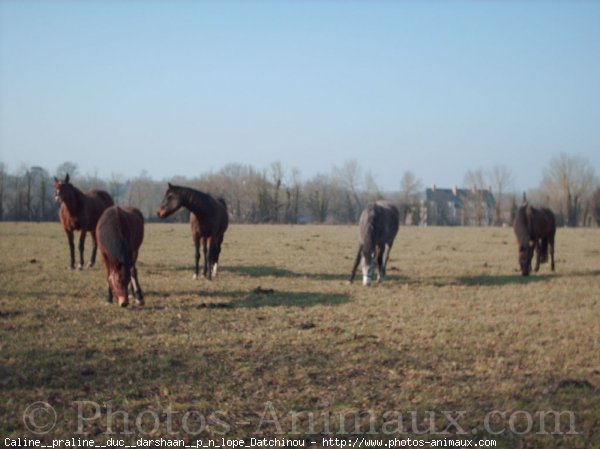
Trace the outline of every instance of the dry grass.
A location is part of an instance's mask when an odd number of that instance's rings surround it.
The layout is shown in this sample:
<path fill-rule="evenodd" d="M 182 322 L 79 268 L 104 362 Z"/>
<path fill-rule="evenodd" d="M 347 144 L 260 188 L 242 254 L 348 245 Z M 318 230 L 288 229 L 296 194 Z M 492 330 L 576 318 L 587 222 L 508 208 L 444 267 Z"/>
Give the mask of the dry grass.
<path fill-rule="evenodd" d="M 74 272 L 67 270 L 67 242 L 58 224 L 0 224 L 0 433 L 2 437 L 28 435 L 23 420 L 24 409 L 34 401 L 46 401 L 57 410 L 57 424 L 43 439 L 74 436 L 78 429 L 100 441 L 128 430 L 137 435 L 182 437 L 188 441 L 214 436 L 239 437 L 277 433 L 274 413 L 284 435 L 296 431 L 294 437 L 341 433 L 339 412 L 352 419 L 345 431 L 369 431 L 368 422 L 356 430 L 353 415 L 370 410 L 376 430 L 389 430 L 390 412 L 397 411 L 407 416 L 408 431 L 428 428 L 427 412 L 436 412 L 436 430 L 442 432 L 447 426 L 440 411 L 464 412 L 460 426 L 478 437 L 486 437 L 485 415 L 495 410 L 507 412 L 503 420 L 494 414 L 493 430 L 507 429 L 493 437 L 501 448 L 600 448 L 600 230 L 558 230 L 556 275 L 544 264 L 539 273 L 524 280 L 517 271 L 516 249 L 512 229 L 434 228 L 401 228 L 388 268 L 389 280 L 370 289 L 345 283 L 355 254 L 356 228 L 337 226 L 232 226 L 226 235 L 220 275 L 213 283 L 192 280 L 192 244 L 188 225 L 147 225 L 138 268 L 147 306 L 127 309 L 106 305 L 103 268 Z M 548 410 L 573 411 L 579 435 L 540 435 L 537 421 L 528 433 L 525 415 Z M 100 418 L 77 423 L 79 400 L 101 404 Z M 130 414 L 129 424 L 118 415 L 109 422 L 110 408 Z M 410 412 L 418 413 L 418 429 L 411 425 Z M 153 430 L 152 412 L 159 415 L 158 429 Z M 90 418 L 96 409 L 86 406 L 82 412 Z M 325 416 L 332 416 L 328 430 Z"/>

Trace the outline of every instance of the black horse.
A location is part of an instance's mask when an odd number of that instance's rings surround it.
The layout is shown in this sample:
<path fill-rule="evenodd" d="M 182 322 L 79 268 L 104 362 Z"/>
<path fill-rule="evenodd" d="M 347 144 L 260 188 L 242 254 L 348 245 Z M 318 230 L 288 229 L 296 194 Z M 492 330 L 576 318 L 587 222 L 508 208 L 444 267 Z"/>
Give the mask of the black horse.
<path fill-rule="evenodd" d="M 199 274 L 200 246 L 202 246 L 204 260 L 203 275 L 209 280 L 217 274 L 218 263 L 225 232 L 228 226 L 228 213 L 226 204 L 223 199 L 217 199 L 206 193 L 191 188 L 173 185 L 169 183 L 168 188 L 157 211 L 157 215 L 162 218 L 166 218 L 183 206 L 191 212 L 190 221 L 195 248 L 195 271 L 194 278 L 197 279 Z"/>
<path fill-rule="evenodd" d="M 535 208 L 525 203 L 518 209 L 513 226 L 518 245 L 519 264 L 523 276 L 528 276 L 531 271 L 531 264 L 534 252 L 537 254 L 536 260 L 535 271 L 539 270 L 540 263 L 545 263 L 548 258 L 548 253 L 550 253 L 551 265 L 551 270 L 555 271 L 554 254 L 554 245 L 556 229 L 555 221 L 555 217 L 552 211 L 546 208 Z"/>
<path fill-rule="evenodd" d="M 399 225 L 399 213 L 396 207 L 385 201 L 378 201 L 370 205 L 361 213 L 359 220 L 359 242 L 358 251 L 349 281 L 351 283 L 353 282 L 358 264 L 362 261 L 363 285 L 370 286 L 376 264 L 378 268 L 378 283 L 384 279 L 386 271 L 386 266 L 394 239 L 398 231 Z"/>

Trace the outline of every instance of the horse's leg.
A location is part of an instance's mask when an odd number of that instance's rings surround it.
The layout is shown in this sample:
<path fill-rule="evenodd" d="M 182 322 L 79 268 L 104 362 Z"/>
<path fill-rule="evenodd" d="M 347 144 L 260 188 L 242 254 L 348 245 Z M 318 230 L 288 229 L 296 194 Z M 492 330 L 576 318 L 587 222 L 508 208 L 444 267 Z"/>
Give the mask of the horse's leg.
<path fill-rule="evenodd" d="M 207 238 L 202 238 L 201 241 L 202 245 L 203 259 L 204 257 L 203 264 L 203 277 L 208 278 L 207 274 L 208 266 L 208 261 Z"/>
<path fill-rule="evenodd" d="M 200 250 L 200 238 L 196 236 L 194 236 L 195 254 L 195 272 L 193 278 L 197 280 L 199 275 L 199 270 Z"/>
<path fill-rule="evenodd" d="M 211 277 L 216 277 L 218 269 L 218 261 L 220 249 L 220 243 L 219 236 L 217 235 L 211 239 L 211 244 L 209 266 L 211 274 Z"/>
<path fill-rule="evenodd" d="M 554 236 L 552 236 L 549 240 L 549 248 L 551 264 L 551 271 L 555 271 L 554 252 Z"/>
<path fill-rule="evenodd" d="M 212 280 L 212 269 L 214 253 L 214 239 L 211 235 L 211 237 L 207 238 L 207 251 L 205 259 L 206 277 L 209 281 Z"/>
<path fill-rule="evenodd" d="M 541 263 L 546 263 L 548 258 L 548 239 L 546 238 L 542 238 L 541 241 Z"/>
<path fill-rule="evenodd" d="M 384 252 L 383 261 L 381 265 L 380 266 L 379 277 L 378 281 L 380 282 L 384 279 L 386 275 L 386 271 L 387 263 L 388 262 L 391 248 L 391 245 L 385 244 L 384 247 Z"/>
<path fill-rule="evenodd" d="M 361 247 L 359 244 L 359 246 L 355 260 L 351 273 L 351 275 L 348 281 L 348 283 L 352 283 L 355 277 L 355 274 L 358 266 L 360 262 L 361 252 Z"/>
<path fill-rule="evenodd" d="M 95 264 L 96 257 L 97 251 L 97 243 L 96 236 L 95 232 L 90 232 L 91 237 L 93 245 L 90 261 L 88 265 L 89 268 L 92 268 Z"/>
<path fill-rule="evenodd" d="M 113 302 L 113 295 L 112 290 L 110 284 L 108 280 L 110 275 L 109 262 L 107 258 L 103 252 L 102 255 L 104 263 L 106 275 L 108 287 L 108 291 L 107 300 L 108 304 Z"/>
<path fill-rule="evenodd" d="M 67 235 L 70 252 L 70 264 L 69 268 L 74 271 L 75 260 L 74 237 L 74 233 L 71 229 L 71 231 L 66 231 Z"/>
<path fill-rule="evenodd" d="M 385 244 L 382 251 L 382 248 L 378 245 L 377 244 L 375 252 L 376 251 L 375 257 L 377 265 L 378 273 L 378 277 L 377 279 L 378 283 L 381 283 L 385 274 L 385 273 L 381 271 L 384 270 L 383 265 L 383 259 L 385 248 Z"/>
<path fill-rule="evenodd" d="M 86 231 L 82 229 L 80 232 L 79 247 L 80 262 L 78 266 L 78 269 L 82 270 L 84 263 L 84 255 L 83 257 L 84 252 L 84 248 L 86 235 Z"/>
<path fill-rule="evenodd" d="M 223 234 L 218 237 L 217 243 L 215 247 L 214 260 L 213 269 L 212 267 L 213 274 L 212 272 L 213 277 L 216 277 L 218 273 L 218 268 L 219 258 L 223 240 L 224 236 Z"/>
<path fill-rule="evenodd" d="M 131 269 L 131 274 L 132 280 L 131 282 L 136 295 L 138 305 L 144 305 L 144 300 L 143 293 L 138 279 L 137 270 L 137 269 L 134 265 Z"/>
<path fill-rule="evenodd" d="M 540 265 L 542 249 L 538 238 L 535 244 L 534 249 L 536 258 L 536 262 L 534 270 L 536 272 L 540 271 L 539 270 Z"/>

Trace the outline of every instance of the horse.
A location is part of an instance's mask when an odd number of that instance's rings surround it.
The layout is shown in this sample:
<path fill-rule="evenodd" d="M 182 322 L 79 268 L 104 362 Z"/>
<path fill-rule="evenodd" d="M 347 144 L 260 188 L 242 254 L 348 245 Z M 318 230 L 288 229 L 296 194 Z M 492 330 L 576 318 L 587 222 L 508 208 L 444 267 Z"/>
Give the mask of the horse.
<path fill-rule="evenodd" d="M 536 259 L 535 272 L 539 271 L 540 263 L 545 263 L 548 258 L 548 252 L 550 253 L 551 265 L 551 271 L 555 271 L 554 254 L 554 243 L 556 230 L 555 217 L 552 211 L 546 208 L 535 208 L 525 203 L 518 209 L 513 226 L 518 245 L 518 256 L 521 272 L 523 276 L 528 276 L 531 271 L 531 263 L 535 251 L 536 255 Z"/>
<path fill-rule="evenodd" d="M 139 209 L 128 207 L 112 206 L 105 210 L 98 222 L 96 234 L 106 272 L 108 287 L 108 302 L 113 303 L 113 295 L 117 297 L 118 304 L 123 307 L 127 307 L 129 300 L 128 290 L 130 283 L 138 305 L 144 305 L 144 300 L 137 273 L 136 264 L 138 253 L 144 237 L 144 219 Z"/>
<path fill-rule="evenodd" d="M 195 249 L 195 270 L 194 279 L 198 279 L 199 273 L 200 247 L 201 245 L 204 258 L 203 275 L 208 280 L 217 275 L 219 258 L 225 231 L 227 230 L 229 221 L 226 202 L 222 198 L 216 199 L 209 194 L 187 187 L 173 185 L 168 182 L 168 188 L 157 211 L 157 215 L 161 218 L 166 218 L 182 207 L 186 208 L 191 212 L 190 221 Z"/>
<path fill-rule="evenodd" d="M 75 265 L 74 240 L 74 230 L 80 230 L 79 247 L 80 262 L 77 269 L 82 269 L 84 264 L 84 248 L 86 233 L 90 232 L 93 243 L 93 249 L 88 267 L 94 267 L 97 249 L 96 234 L 95 234 L 97 223 L 104 210 L 114 204 L 112 197 L 105 191 L 95 189 L 84 193 L 69 182 L 70 178 L 68 172 L 62 181 L 54 177 L 55 201 L 60 204 L 59 217 L 64 230 L 67 235 L 70 251 L 70 269 L 73 270 Z"/>
<path fill-rule="evenodd" d="M 366 208 L 362 212 L 359 219 L 359 241 L 358 250 L 349 281 L 349 284 L 353 282 L 358 264 L 362 262 L 363 286 L 370 286 L 373 276 L 375 265 L 377 265 L 378 271 L 378 282 L 382 282 L 386 273 L 386 267 L 392 246 L 399 227 L 399 213 L 397 208 L 386 201 L 377 201 Z"/>

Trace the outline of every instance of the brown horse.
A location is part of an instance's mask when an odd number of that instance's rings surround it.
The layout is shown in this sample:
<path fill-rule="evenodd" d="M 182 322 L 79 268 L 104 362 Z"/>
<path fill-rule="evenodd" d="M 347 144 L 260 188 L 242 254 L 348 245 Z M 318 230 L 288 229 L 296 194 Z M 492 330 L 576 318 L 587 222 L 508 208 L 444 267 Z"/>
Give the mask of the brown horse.
<path fill-rule="evenodd" d="M 195 249 L 195 271 L 194 278 L 197 279 L 199 274 L 200 246 L 202 246 L 204 258 L 203 276 L 209 280 L 217 274 L 219 257 L 225 232 L 228 226 L 228 213 L 226 204 L 223 199 L 217 199 L 206 193 L 186 187 L 172 185 L 170 183 L 156 214 L 161 218 L 165 218 L 172 214 L 182 207 L 186 208 L 191 212 L 190 221 Z"/>
<path fill-rule="evenodd" d="M 70 251 L 70 269 L 74 269 L 75 262 L 74 245 L 74 230 L 80 230 L 79 248 L 80 258 L 79 269 L 83 268 L 84 260 L 83 256 L 86 233 L 90 231 L 93 242 L 93 248 L 89 264 L 89 268 L 93 266 L 95 262 L 97 249 L 96 234 L 95 234 L 97 223 L 104 210 L 114 204 L 112 197 L 107 192 L 100 190 L 94 190 L 84 193 L 70 183 L 69 173 L 62 182 L 54 177 L 55 200 L 61 204 L 59 214 L 61 223 L 67 235 Z"/>
<path fill-rule="evenodd" d="M 544 208 L 537 209 L 525 203 L 517 212 L 513 227 L 517 240 L 518 245 L 519 263 L 521 270 L 523 276 L 528 276 L 531 271 L 531 264 L 534 252 L 536 253 L 536 258 L 535 273 L 539 270 L 540 263 L 545 263 L 548 258 L 548 251 L 550 252 L 551 264 L 551 270 L 555 271 L 554 254 L 554 243 L 556 230 L 555 217 L 553 213 L 550 209 Z"/>
<path fill-rule="evenodd" d="M 105 210 L 98 222 L 96 235 L 105 267 L 108 285 L 108 302 L 112 303 L 114 294 L 117 298 L 118 304 L 123 307 L 128 306 L 128 289 L 130 284 L 136 295 L 138 305 L 144 305 L 143 294 L 138 279 L 136 265 L 138 254 L 144 235 L 144 218 L 138 209 L 127 207 L 112 206 Z"/>

